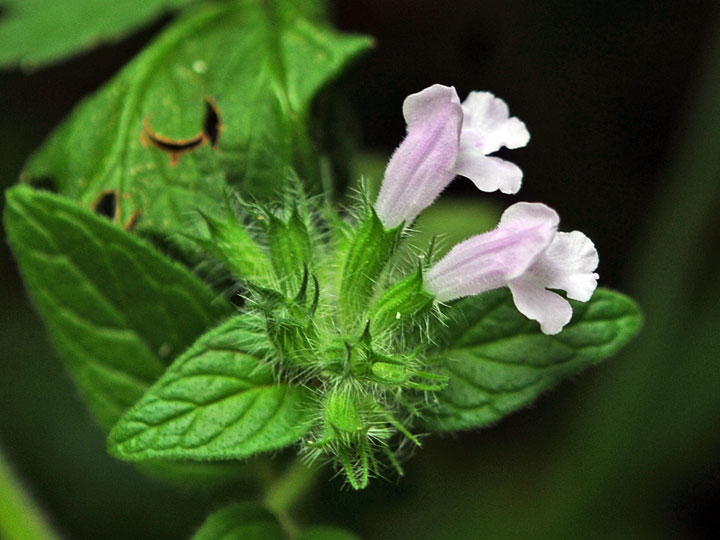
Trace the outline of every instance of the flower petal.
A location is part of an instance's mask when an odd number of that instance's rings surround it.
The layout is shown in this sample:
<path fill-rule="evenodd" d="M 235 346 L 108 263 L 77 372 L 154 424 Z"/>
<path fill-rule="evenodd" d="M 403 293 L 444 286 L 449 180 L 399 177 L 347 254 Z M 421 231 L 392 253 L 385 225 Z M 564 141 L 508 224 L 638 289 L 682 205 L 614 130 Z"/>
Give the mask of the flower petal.
<path fill-rule="evenodd" d="M 501 99 L 495 97 L 492 93 L 475 91 L 470 93 L 462 105 L 464 117 L 461 135 L 461 150 L 471 149 L 479 151 L 486 155 L 496 151 L 503 147 L 513 149 L 525 146 L 529 141 L 530 135 L 524 123 L 515 117 L 509 117 L 509 110 L 507 104 Z"/>
<path fill-rule="evenodd" d="M 448 104 L 461 105 L 458 95 L 454 87 L 437 84 L 435 84 L 419 92 L 407 96 L 403 103 L 403 114 L 407 127 L 408 131 L 419 124 L 424 124 L 428 116 L 438 113 L 443 113 Z"/>
<path fill-rule="evenodd" d="M 517 227 L 541 227 L 548 228 L 553 230 L 553 236 L 548 239 L 548 245 L 554 236 L 554 232 L 557 228 L 559 224 L 559 216 L 556 211 L 544 204 L 540 203 L 519 202 L 512 205 L 505 210 L 502 215 L 499 223 L 498 228 L 508 227 L 512 226 Z"/>
<path fill-rule="evenodd" d="M 520 189 L 523 175 L 522 170 L 514 164 L 496 157 L 487 157 L 479 150 L 468 149 L 460 151 L 455 167 L 455 173 L 470 179 L 479 190 L 486 192 L 493 192 L 497 190 L 507 194 L 516 194 Z"/>
<path fill-rule="evenodd" d="M 497 228 L 481 235 L 477 235 L 453 247 L 448 254 L 430 268 L 425 275 L 425 288 L 440 301 L 448 301 L 453 299 L 477 294 L 506 285 L 508 281 L 524 274 L 541 254 L 547 249 L 556 233 L 559 217 L 555 211 L 540 203 L 516 203 L 505 211 Z"/>
<path fill-rule="evenodd" d="M 440 193 L 455 177 L 454 166 L 459 150 L 459 135 L 462 122 L 462 111 L 457 93 L 453 87 L 434 85 L 420 92 L 407 97 L 402 108 L 408 127 L 407 136 L 394 153 L 388 164 L 375 207 L 377 214 L 386 227 L 391 228 L 403 222 L 410 223 L 425 207 L 429 206 Z"/>
<path fill-rule="evenodd" d="M 597 251 L 592 241 L 580 231 L 574 231 L 567 233 L 558 233 L 548 248 L 532 267 L 531 272 L 539 276 L 548 288 L 565 290 L 569 298 L 581 301 L 588 301 L 597 287 L 598 274 L 594 272 L 598 265 L 599 260 Z"/>
<path fill-rule="evenodd" d="M 554 292 L 546 290 L 541 280 L 531 274 L 526 274 L 508 282 L 516 307 L 525 316 L 540 323 L 541 330 L 544 334 L 551 335 L 559 333 L 562 329 L 572 318 L 572 308 L 569 302 Z"/>

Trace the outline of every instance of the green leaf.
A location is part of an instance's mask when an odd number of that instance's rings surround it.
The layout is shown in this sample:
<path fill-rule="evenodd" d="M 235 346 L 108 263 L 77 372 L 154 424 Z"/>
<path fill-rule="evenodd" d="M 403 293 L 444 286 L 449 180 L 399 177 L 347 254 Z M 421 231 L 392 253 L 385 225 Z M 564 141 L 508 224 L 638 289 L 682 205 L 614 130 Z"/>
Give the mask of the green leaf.
<path fill-rule="evenodd" d="M 268 197 L 288 181 L 288 167 L 294 167 L 302 179 L 319 188 L 319 161 L 309 134 L 310 107 L 317 92 L 371 43 L 368 38 L 343 35 L 305 17 L 291 0 L 269 2 L 239 0 L 205 5 L 174 22 L 162 34 L 98 93 L 82 103 L 29 161 L 22 177 L 26 181 L 52 178 L 59 192 L 90 208 L 106 190 L 114 190 L 120 204 L 113 218 L 122 225 L 139 216 L 137 229 L 155 233 L 193 231 L 192 224 L 199 219 L 196 208 L 213 215 L 224 206 L 226 185 L 232 185 L 257 198 Z M 174 166 L 172 154 L 149 141 L 152 134 L 178 140 L 195 140 L 198 146 L 182 154 Z M 205 124 L 218 129 L 217 145 L 212 145 Z M 213 122 L 212 110 L 219 114 L 220 123 Z"/>
<path fill-rule="evenodd" d="M 8 67 L 18 64 L 25 68 L 38 67 L 97 46 L 102 42 L 114 41 L 161 15 L 165 11 L 179 8 L 195 0 L 124 0 L 120 2 L 106 2 L 95 0 L 73 0 L 69 2 L 55 2 L 44 0 L 1 0 L 0 7 L 4 8 L 4 17 L 0 22 L 0 66 Z"/>
<path fill-rule="evenodd" d="M 109 428 L 129 406 L 135 402 L 165 369 L 165 361 L 184 350 L 200 334 L 231 309 L 223 302 L 218 302 L 215 294 L 186 269 L 168 260 L 156 252 L 145 242 L 122 231 L 107 221 L 56 195 L 32 190 L 24 185 L 6 191 L 5 225 L 9 240 L 29 292 L 70 372 L 100 423 Z"/>
<path fill-rule="evenodd" d="M 331 526 L 318 525 L 306 529 L 299 534 L 298 540 L 361 540 L 358 536 L 348 531 Z"/>
<path fill-rule="evenodd" d="M 158 381 L 131 410 L 127 412 L 109 434 L 110 452 L 122 459 L 137 461 L 152 459 L 181 459 L 204 460 L 237 459 L 290 445 L 300 439 L 308 430 L 315 413 L 309 391 L 305 388 L 275 382 L 271 365 L 261 359 L 270 352 L 262 322 L 249 315 L 239 315 L 207 333 L 173 363 Z"/>
<path fill-rule="evenodd" d="M 625 295 L 605 289 L 598 289 L 588 303 L 573 302 L 574 317 L 560 334 L 550 336 L 542 334 L 537 323 L 527 319 L 517 311 L 508 290 L 502 289 L 478 296 L 464 299 L 452 306 L 449 319 L 442 335 L 438 337 L 439 346 L 446 349 L 433 359 L 449 377 L 449 385 L 437 395 L 439 408 L 435 417 L 427 419 L 428 428 L 439 431 L 466 429 L 487 425 L 530 403 L 542 392 L 552 387 L 562 379 L 612 356 L 640 331 L 643 318 L 638 306 Z"/>
<path fill-rule="evenodd" d="M 276 518 L 267 510 L 257 503 L 245 502 L 230 505 L 210 515 L 196 533 L 192 536 L 191 540 L 286 540 L 286 536 Z"/>

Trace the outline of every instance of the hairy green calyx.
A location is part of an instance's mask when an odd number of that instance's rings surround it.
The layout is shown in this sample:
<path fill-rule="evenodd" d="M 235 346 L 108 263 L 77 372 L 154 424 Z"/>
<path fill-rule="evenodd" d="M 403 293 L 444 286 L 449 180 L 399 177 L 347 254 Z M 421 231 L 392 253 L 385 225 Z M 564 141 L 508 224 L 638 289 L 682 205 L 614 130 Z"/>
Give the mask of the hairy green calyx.
<path fill-rule="evenodd" d="M 402 234 L 402 226 L 387 231 L 368 204 L 355 210 L 361 217 L 351 224 L 329 209 L 318 207 L 300 195 L 286 198 L 293 201 L 276 208 L 241 205 L 240 211 L 220 221 L 205 216 L 209 235 L 200 243 L 245 285 L 245 306 L 265 321 L 266 334 L 274 352 L 267 358 L 281 379 L 295 381 L 316 395 L 316 414 L 314 425 L 303 440 L 301 453 L 309 460 L 330 460 L 345 473 L 351 486 L 357 489 L 366 486 L 370 477 L 380 473 L 386 463 L 402 474 L 399 461 L 403 448 L 421 445 L 412 430 L 434 393 L 444 388 L 447 378 L 425 365 L 422 343 L 427 342 L 426 320 L 433 315 L 433 298 L 422 290 L 422 265 L 404 277 L 392 259 Z"/>
<path fill-rule="evenodd" d="M 432 245 L 423 257 L 401 256 L 399 248 L 408 234 L 403 225 L 390 229 L 383 226 L 371 205 L 361 201 L 346 217 L 295 190 L 274 206 L 243 203 L 229 204 L 223 219 L 203 214 L 207 226 L 196 242 L 242 285 L 242 310 L 207 330 L 185 349 L 113 426 L 108 439 L 109 452 L 122 459 L 145 462 L 159 460 L 186 461 L 235 460 L 297 444 L 300 456 L 308 462 L 330 462 L 354 490 L 364 488 L 371 478 L 389 471 L 402 474 L 401 461 L 420 444 L 420 433 L 485 427 L 531 402 L 562 379 L 613 355 L 641 328 L 642 315 L 630 299 L 602 288 L 587 303 L 573 302 L 574 317 L 559 335 L 548 335 L 515 309 L 511 295 L 503 288 L 442 305 L 427 291 L 427 268 L 432 267 Z M 35 197 L 25 190 L 12 200 L 53 213 L 61 208 L 53 196 Z M 16 237 L 22 220 L 10 213 L 7 227 Z M 89 213 L 82 221 L 100 228 L 113 227 Z"/>

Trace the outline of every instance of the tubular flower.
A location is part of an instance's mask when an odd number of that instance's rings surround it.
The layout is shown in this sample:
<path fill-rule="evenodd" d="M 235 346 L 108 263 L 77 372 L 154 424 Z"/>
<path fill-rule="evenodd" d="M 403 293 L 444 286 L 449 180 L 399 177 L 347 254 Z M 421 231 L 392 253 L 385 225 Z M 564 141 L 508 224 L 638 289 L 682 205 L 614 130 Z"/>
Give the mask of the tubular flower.
<path fill-rule="evenodd" d="M 504 146 L 511 149 L 526 146 L 530 136 L 523 122 L 514 117 L 509 117 L 509 110 L 504 101 L 487 92 L 472 92 L 462 104 L 454 88 L 436 84 L 406 98 L 402 108 L 407 127 L 407 135 L 388 163 L 375 207 L 379 217 L 387 228 L 393 228 L 403 222 L 411 222 L 425 208 L 430 205 L 445 187 L 458 175 L 466 176 L 482 191 L 490 192 L 499 190 L 505 193 L 516 193 L 520 188 L 523 173 L 516 165 L 489 155 Z"/>
<path fill-rule="evenodd" d="M 516 308 L 527 317 L 539 322 L 544 334 L 557 334 L 570 321 L 573 311 L 568 301 L 548 289 L 563 289 L 569 298 L 580 301 L 588 301 L 596 288 L 598 276 L 594 271 L 598 264 L 597 252 L 591 240 L 579 231 L 567 233 L 557 231 L 559 218 L 556 212 L 542 203 L 521 203 L 513 204 L 504 212 L 496 229 L 473 237 L 455 246 L 449 253 L 425 272 L 424 288 L 438 300 L 444 302 L 506 286 L 510 288 Z"/>

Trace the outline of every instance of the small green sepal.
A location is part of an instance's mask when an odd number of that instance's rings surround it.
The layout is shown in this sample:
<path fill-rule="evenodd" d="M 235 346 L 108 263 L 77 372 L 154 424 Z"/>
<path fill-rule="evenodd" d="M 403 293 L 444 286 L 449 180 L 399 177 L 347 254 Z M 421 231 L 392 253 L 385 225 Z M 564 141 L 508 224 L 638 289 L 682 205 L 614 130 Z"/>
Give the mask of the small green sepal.
<path fill-rule="evenodd" d="M 221 260 L 236 277 L 247 280 L 257 285 L 266 286 L 273 282 L 272 265 L 264 250 L 253 238 L 247 229 L 229 209 L 225 220 L 220 220 L 202 211 L 198 210 L 207 227 L 210 238 L 200 242 L 203 248 L 211 254 Z"/>
<path fill-rule="evenodd" d="M 253 295 L 252 305 L 258 308 L 265 318 L 268 337 L 275 347 L 279 360 L 283 367 L 290 367 L 307 366 L 317 364 L 317 358 L 314 349 L 318 339 L 314 317 L 319 302 L 320 292 L 320 286 L 316 276 L 312 275 L 312 293 L 310 290 L 310 274 L 306 265 L 300 283 L 293 297 L 287 297 L 279 291 L 273 289 L 251 288 Z"/>
<path fill-rule="evenodd" d="M 340 285 L 339 308 L 341 321 L 345 329 L 352 329 L 363 323 L 366 319 L 361 316 L 367 308 L 383 273 L 387 266 L 394 252 L 400 238 L 404 225 L 402 224 L 392 229 L 386 229 L 371 206 L 369 208 L 364 219 L 357 228 L 353 230 L 347 253 L 344 261 Z"/>
<path fill-rule="evenodd" d="M 354 401 L 348 395 L 341 392 L 333 392 L 328 397 L 325 404 L 325 420 L 330 427 L 334 430 L 337 436 L 342 436 L 346 434 L 355 434 L 366 430 Z"/>
<path fill-rule="evenodd" d="M 296 204 L 293 204 L 289 219 L 285 220 L 271 213 L 268 214 L 267 225 L 267 236 L 271 260 L 279 282 L 288 290 L 295 288 L 300 284 L 304 271 L 308 266 L 312 266 L 313 258 L 311 240 L 307 224 L 301 215 Z"/>
<path fill-rule="evenodd" d="M 422 315 L 427 313 L 432 307 L 434 302 L 434 297 L 425 291 L 423 285 L 423 270 L 421 261 L 416 272 L 392 286 L 381 295 L 371 308 L 369 316 L 373 333 L 380 333 L 394 330 L 399 327 L 415 321 Z"/>
<path fill-rule="evenodd" d="M 371 476 L 377 475 L 382 467 L 378 457 L 379 452 L 402 475 L 402 470 L 390 442 L 400 434 L 416 445 L 420 445 L 418 440 L 396 417 L 387 407 L 372 396 L 361 392 L 351 384 L 346 384 L 331 391 L 324 403 L 324 422 L 305 445 L 306 456 L 311 461 L 324 456 L 331 456 L 352 488 L 358 490 L 366 487 Z"/>

